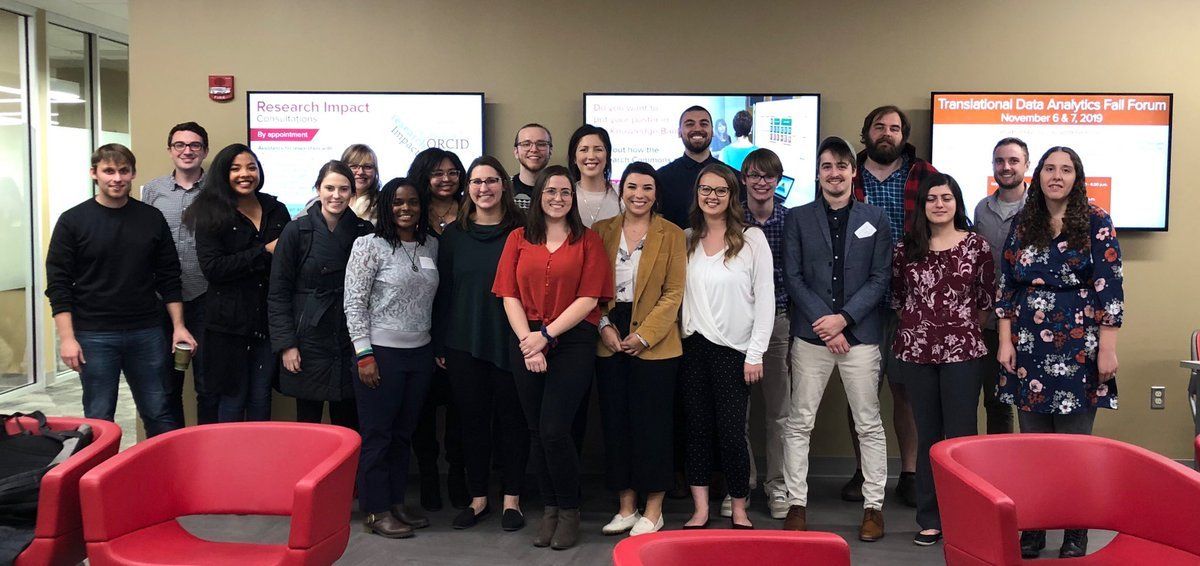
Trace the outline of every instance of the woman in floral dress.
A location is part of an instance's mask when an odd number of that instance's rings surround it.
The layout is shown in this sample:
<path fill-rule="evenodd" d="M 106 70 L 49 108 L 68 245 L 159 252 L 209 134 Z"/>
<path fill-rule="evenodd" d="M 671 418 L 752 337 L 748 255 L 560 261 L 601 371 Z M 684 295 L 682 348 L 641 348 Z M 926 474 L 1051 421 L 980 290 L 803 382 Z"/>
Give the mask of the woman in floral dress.
<path fill-rule="evenodd" d="M 1014 224 L 1004 249 L 996 306 L 1000 342 L 997 356 L 1003 369 L 998 381 L 998 399 L 1017 406 L 1021 432 L 1090 434 L 1097 408 L 1117 409 L 1116 373 L 1118 366 L 1115 342 L 1124 315 L 1120 250 L 1109 214 L 1088 202 L 1083 165 L 1077 153 L 1066 147 L 1052 147 L 1042 156 L 1034 173 L 1026 206 Z M 1067 530 L 1059 557 L 1074 557 L 1086 554 L 1087 530 Z M 1034 558 L 1045 545 L 1045 531 L 1027 531 L 1021 535 L 1022 556 Z"/>

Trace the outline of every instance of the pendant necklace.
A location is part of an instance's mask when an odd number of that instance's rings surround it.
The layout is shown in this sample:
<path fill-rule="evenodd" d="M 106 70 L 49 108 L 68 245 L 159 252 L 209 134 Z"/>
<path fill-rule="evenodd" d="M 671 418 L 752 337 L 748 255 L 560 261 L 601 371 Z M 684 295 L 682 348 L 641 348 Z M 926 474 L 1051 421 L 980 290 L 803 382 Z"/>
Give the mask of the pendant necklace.
<path fill-rule="evenodd" d="M 413 254 L 409 254 L 408 250 L 404 247 L 404 242 L 400 242 L 400 247 L 405 254 L 410 260 L 411 270 L 414 272 L 419 272 L 419 268 L 418 268 L 415 250 Z"/>

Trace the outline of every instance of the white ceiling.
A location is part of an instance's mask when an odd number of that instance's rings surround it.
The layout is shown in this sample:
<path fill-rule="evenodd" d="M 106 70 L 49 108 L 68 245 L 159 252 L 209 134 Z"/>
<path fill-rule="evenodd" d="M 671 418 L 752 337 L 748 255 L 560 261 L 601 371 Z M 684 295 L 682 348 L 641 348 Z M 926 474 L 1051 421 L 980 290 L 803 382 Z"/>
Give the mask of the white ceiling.
<path fill-rule="evenodd" d="M 114 31 L 127 36 L 129 31 L 129 0 L 22 0 L 27 4 L 105 29 Z"/>

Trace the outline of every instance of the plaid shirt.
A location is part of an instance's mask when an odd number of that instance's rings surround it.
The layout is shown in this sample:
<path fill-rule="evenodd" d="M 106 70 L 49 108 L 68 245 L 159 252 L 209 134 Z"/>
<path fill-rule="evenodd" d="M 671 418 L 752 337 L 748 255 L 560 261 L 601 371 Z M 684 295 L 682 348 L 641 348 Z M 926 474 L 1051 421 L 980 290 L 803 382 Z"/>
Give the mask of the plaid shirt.
<path fill-rule="evenodd" d="M 772 253 L 776 311 L 784 309 L 788 306 L 788 294 L 783 281 L 784 261 L 783 257 L 784 243 L 784 226 L 788 210 L 783 204 L 784 200 L 775 194 L 773 210 L 771 215 L 765 223 L 760 223 L 755 219 L 748 206 L 743 205 L 745 222 L 747 226 L 759 227 L 764 233 Z"/>
<path fill-rule="evenodd" d="M 205 293 L 208 285 L 201 271 L 196 254 L 194 234 L 181 223 L 182 212 L 192 204 L 201 191 L 202 179 L 198 180 L 191 189 L 185 189 L 176 183 L 173 173 L 153 179 L 142 186 L 141 201 L 161 210 L 171 230 L 179 258 L 181 269 L 182 297 L 184 301 L 190 301 Z"/>
<path fill-rule="evenodd" d="M 891 225 L 891 235 L 893 246 L 901 239 L 909 226 L 907 220 L 915 208 L 917 189 L 922 180 L 938 171 L 928 162 L 915 156 L 915 147 L 906 143 L 902 154 L 903 164 L 885 180 L 879 180 L 865 170 L 866 152 L 860 152 L 858 156 L 858 171 L 853 181 L 855 198 L 883 208 Z"/>

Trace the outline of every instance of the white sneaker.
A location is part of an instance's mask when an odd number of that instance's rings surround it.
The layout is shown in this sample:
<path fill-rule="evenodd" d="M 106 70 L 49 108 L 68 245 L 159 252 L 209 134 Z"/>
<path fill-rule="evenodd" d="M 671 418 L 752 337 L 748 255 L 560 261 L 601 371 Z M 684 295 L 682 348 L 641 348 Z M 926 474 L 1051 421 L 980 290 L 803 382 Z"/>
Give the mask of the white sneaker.
<path fill-rule="evenodd" d="M 662 529 L 664 525 L 663 517 L 660 515 L 657 523 L 653 523 L 647 518 L 643 516 L 639 518 L 635 525 L 630 529 L 630 536 L 634 536 L 656 532 Z"/>
<path fill-rule="evenodd" d="M 612 520 L 602 528 L 603 535 L 615 535 L 623 533 L 630 530 L 642 517 L 640 513 L 636 511 L 628 516 L 623 516 L 619 514 L 615 514 Z"/>
<path fill-rule="evenodd" d="M 724 499 L 721 505 L 720 514 L 723 517 L 732 517 L 732 501 L 731 497 L 727 495 Z"/>
<path fill-rule="evenodd" d="M 773 519 L 786 519 L 790 506 L 784 493 L 778 493 L 773 495 L 769 501 L 769 511 Z"/>

